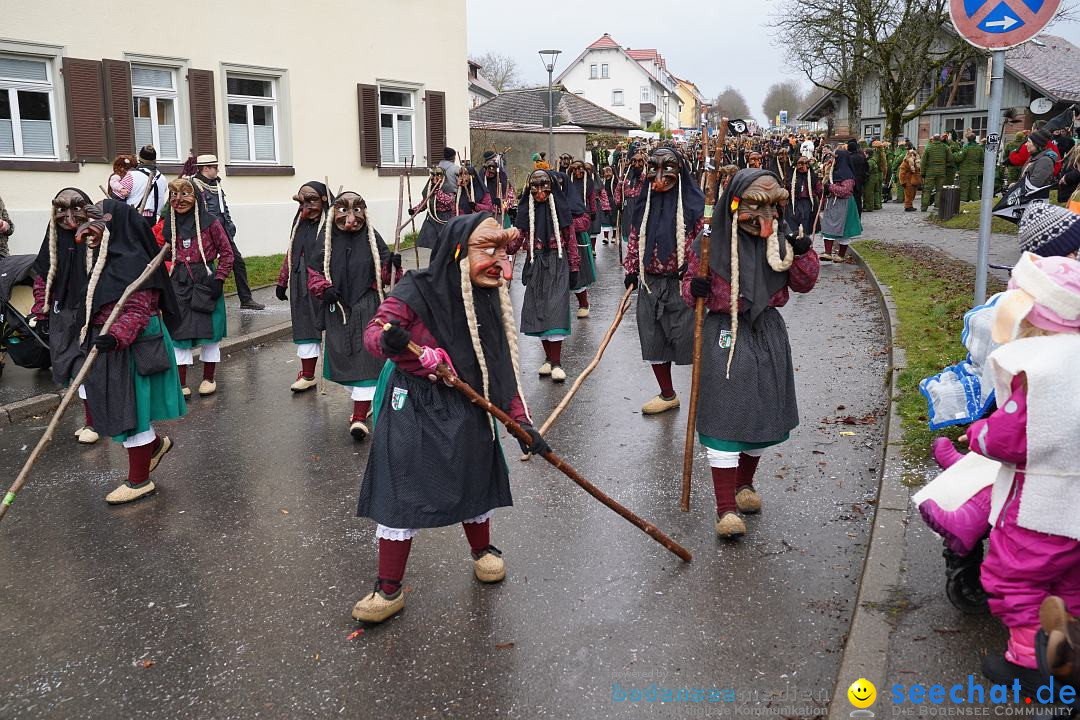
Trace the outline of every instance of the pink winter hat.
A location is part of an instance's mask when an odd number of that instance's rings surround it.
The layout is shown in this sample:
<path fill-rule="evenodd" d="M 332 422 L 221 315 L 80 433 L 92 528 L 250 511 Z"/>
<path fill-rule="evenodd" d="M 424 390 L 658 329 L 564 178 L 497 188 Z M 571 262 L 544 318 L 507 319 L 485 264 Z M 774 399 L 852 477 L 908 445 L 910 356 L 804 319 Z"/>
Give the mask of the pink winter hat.
<path fill-rule="evenodd" d="M 1036 327 L 1053 333 L 1071 333 L 1080 332 L 1080 262 L 1064 257 L 1040 257 L 1030 253 L 1024 253 L 1012 272 L 1007 292 L 998 304 L 993 335 L 996 342 L 1006 342 L 1015 337 L 1021 321 L 1025 319 Z"/>

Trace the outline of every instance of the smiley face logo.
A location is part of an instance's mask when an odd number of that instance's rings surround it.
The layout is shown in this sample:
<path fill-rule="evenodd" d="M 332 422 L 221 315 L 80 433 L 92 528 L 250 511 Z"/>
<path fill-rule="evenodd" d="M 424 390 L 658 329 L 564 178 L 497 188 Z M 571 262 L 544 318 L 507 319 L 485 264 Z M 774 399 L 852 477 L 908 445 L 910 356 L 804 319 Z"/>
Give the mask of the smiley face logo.
<path fill-rule="evenodd" d="M 864 678 L 860 678 L 849 687 L 848 692 L 848 696 L 849 700 L 854 707 L 862 709 L 868 708 L 875 702 L 876 696 L 876 689 L 874 685 Z"/>

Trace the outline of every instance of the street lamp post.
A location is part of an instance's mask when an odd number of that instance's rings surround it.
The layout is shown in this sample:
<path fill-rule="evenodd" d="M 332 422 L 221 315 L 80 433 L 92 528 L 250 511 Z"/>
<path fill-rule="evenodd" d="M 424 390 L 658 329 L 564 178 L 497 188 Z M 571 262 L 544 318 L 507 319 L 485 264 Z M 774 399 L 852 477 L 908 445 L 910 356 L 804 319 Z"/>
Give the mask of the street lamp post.
<path fill-rule="evenodd" d="M 552 80 L 553 72 L 557 59 L 562 50 L 540 50 L 539 54 L 548 74 L 549 135 L 548 152 L 548 163 L 553 162 L 554 156 L 554 138 L 553 134 L 554 120 L 553 89 Z"/>

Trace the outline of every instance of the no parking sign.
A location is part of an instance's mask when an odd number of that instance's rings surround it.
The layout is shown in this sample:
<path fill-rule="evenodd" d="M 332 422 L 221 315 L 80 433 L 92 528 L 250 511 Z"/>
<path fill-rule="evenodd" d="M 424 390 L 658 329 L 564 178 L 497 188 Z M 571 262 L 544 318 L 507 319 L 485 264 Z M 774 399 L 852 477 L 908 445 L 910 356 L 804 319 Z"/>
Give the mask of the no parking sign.
<path fill-rule="evenodd" d="M 1060 0 L 950 0 L 950 15 L 957 32 L 974 46 L 988 50 L 1002 50 L 1014 47 L 1032 38 L 1045 28 L 1060 7 Z"/>

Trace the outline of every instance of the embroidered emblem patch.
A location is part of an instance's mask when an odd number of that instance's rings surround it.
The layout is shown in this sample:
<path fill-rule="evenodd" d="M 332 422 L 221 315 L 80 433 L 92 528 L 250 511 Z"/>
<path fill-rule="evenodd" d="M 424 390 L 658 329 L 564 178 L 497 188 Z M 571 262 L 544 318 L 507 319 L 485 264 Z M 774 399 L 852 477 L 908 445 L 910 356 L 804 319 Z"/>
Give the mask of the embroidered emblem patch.
<path fill-rule="evenodd" d="M 720 334 L 719 343 L 719 347 L 722 349 L 730 349 L 732 342 L 732 336 L 730 330 L 722 330 Z"/>
<path fill-rule="evenodd" d="M 182 245 L 184 249 L 190 249 L 190 248 L 192 244 L 192 240 L 190 239 L 183 239 L 182 241 Z"/>
<path fill-rule="evenodd" d="M 399 412 L 404 406 L 409 393 L 407 389 L 394 386 L 392 395 L 391 404 L 392 409 Z"/>

